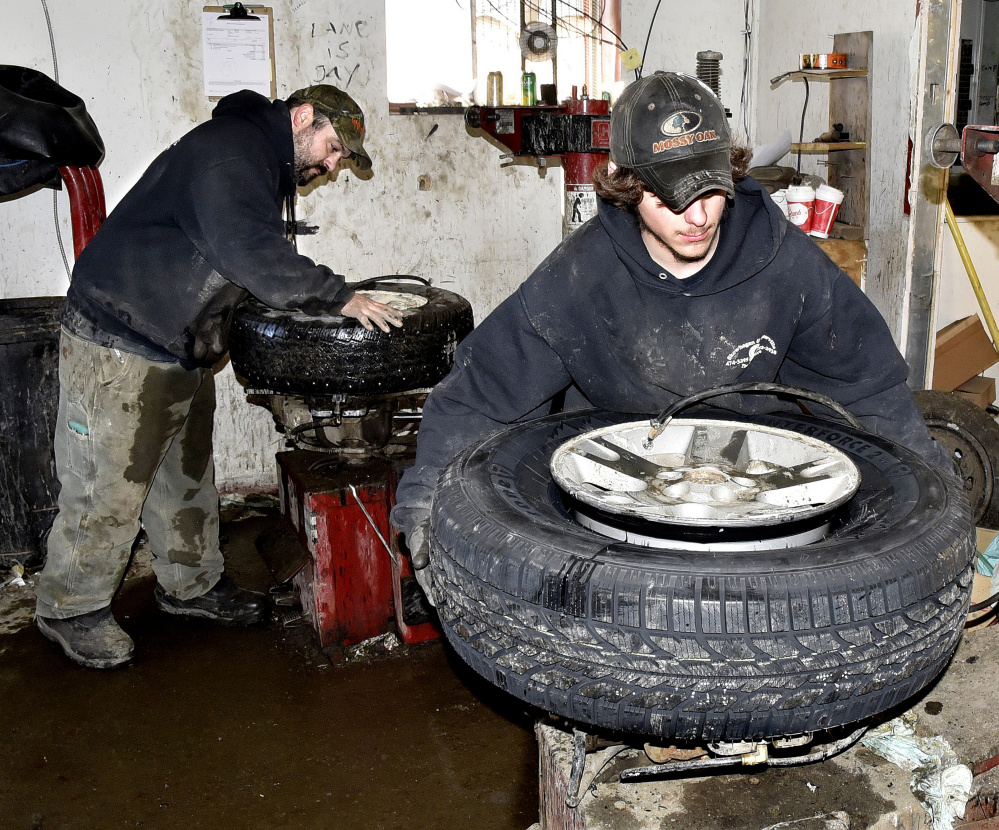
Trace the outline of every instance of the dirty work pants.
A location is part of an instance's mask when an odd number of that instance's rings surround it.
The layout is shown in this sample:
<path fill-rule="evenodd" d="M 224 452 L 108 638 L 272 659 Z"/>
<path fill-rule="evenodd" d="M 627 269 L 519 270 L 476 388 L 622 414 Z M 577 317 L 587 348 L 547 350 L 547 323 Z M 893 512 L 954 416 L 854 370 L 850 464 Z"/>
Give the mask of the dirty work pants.
<path fill-rule="evenodd" d="M 62 329 L 59 366 L 60 398 L 54 439 L 57 475 L 60 485 L 57 514 L 47 543 L 47 558 L 38 583 L 36 613 L 45 617 L 64 618 L 98 610 L 109 605 L 123 578 L 140 527 L 147 531 L 156 578 L 166 591 L 184 600 L 199 596 L 213 586 L 224 569 L 218 539 L 218 494 L 215 486 L 212 435 L 215 405 L 214 377 L 211 369 L 186 370 L 178 364 L 150 361 L 138 355 L 85 341 Z"/>

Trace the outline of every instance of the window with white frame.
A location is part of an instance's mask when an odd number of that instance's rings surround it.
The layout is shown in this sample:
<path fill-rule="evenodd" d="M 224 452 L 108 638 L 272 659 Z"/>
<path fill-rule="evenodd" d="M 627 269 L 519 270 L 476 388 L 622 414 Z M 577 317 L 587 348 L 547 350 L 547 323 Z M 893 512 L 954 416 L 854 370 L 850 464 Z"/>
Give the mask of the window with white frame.
<path fill-rule="evenodd" d="M 601 97 L 605 92 L 615 98 L 621 86 L 620 0 L 418 0 L 386 0 L 386 35 L 389 102 L 397 112 L 399 107 L 460 107 L 485 102 L 488 73 L 500 72 L 503 80 L 503 104 L 523 104 L 521 80 L 525 72 L 534 72 L 539 101 L 543 85 L 554 85 L 555 101 L 570 97 L 574 87 L 578 95 Z"/>

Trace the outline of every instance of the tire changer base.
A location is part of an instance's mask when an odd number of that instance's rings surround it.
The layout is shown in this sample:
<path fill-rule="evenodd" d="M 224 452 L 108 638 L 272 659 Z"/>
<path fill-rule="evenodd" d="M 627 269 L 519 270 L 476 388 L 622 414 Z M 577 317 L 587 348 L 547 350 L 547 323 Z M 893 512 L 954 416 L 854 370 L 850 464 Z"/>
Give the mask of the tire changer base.
<path fill-rule="evenodd" d="M 304 612 L 322 648 L 332 654 L 384 634 L 396 633 L 404 644 L 413 644 L 441 637 L 433 610 L 426 602 L 412 572 L 408 552 L 388 521 L 399 478 L 415 457 L 415 423 L 427 390 L 379 398 L 338 397 L 321 403 L 263 390 L 248 390 L 247 399 L 270 410 L 290 449 L 276 454 L 280 511 L 306 555 L 299 556 L 293 582 Z"/>
<path fill-rule="evenodd" d="M 294 585 L 322 648 L 333 652 L 394 631 L 406 645 L 424 642 L 441 636 L 431 611 L 424 603 L 399 535 L 392 530 L 389 521 L 396 485 L 409 460 L 370 456 L 359 463 L 341 459 L 336 455 L 298 449 L 276 454 L 281 512 L 309 553 L 308 560 L 294 577 Z"/>

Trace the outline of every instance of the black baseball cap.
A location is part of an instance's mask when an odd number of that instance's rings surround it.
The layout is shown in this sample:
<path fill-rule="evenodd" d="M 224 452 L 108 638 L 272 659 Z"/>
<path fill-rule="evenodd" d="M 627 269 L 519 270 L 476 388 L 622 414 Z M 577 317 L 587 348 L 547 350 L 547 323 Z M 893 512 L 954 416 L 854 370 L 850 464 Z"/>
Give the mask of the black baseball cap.
<path fill-rule="evenodd" d="M 331 85 L 320 84 L 298 90 L 292 94 L 288 100 L 289 106 L 297 106 L 306 103 L 311 104 L 315 110 L 329 119 L 342 143 L 352 153 L 347 161 L 352 161 L 359 170 L 369 170 L 373 165 L 363 146 L 364 128 L 364 116 L 360 108 L 349 94 Z"/>
<path fill-rule="evenodd" d="M 674 212 L 682 212 L 696 197 L 713 190 L 723 190 L 731 196 L 735 194 L 731 163 L 731 136 L 724 107 L 708 86 L 696 78 L 685 74 L 660 71 L 636 81 L 625 88 L 613 108 L 611 119 L 610 158 L 617 166 L 634 170 L 650 191 Z"/>

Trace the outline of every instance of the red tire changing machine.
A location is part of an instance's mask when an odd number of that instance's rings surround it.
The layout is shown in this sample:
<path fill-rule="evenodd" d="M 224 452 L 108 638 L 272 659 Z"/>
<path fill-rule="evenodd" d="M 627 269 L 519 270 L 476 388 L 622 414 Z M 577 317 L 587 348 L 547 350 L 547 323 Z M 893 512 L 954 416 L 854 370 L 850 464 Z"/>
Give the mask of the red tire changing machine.
<path fill-rule="evenodd" d="M 438 638 L 441 634 L 434 617 L 418 613 L 411 619 L 406 595 L 417 588 L 407 552 L 389 522 L 396 486 L 408 461 L 393 460 L 382 455 L 353 458 L 299 449 L 277 453 L 281 511 L 309 552 L 308 560 L 294 578 L 304 613 L 308 616 L 322 648 L 333 652 L 394 631 L 406 645 Z"/>

